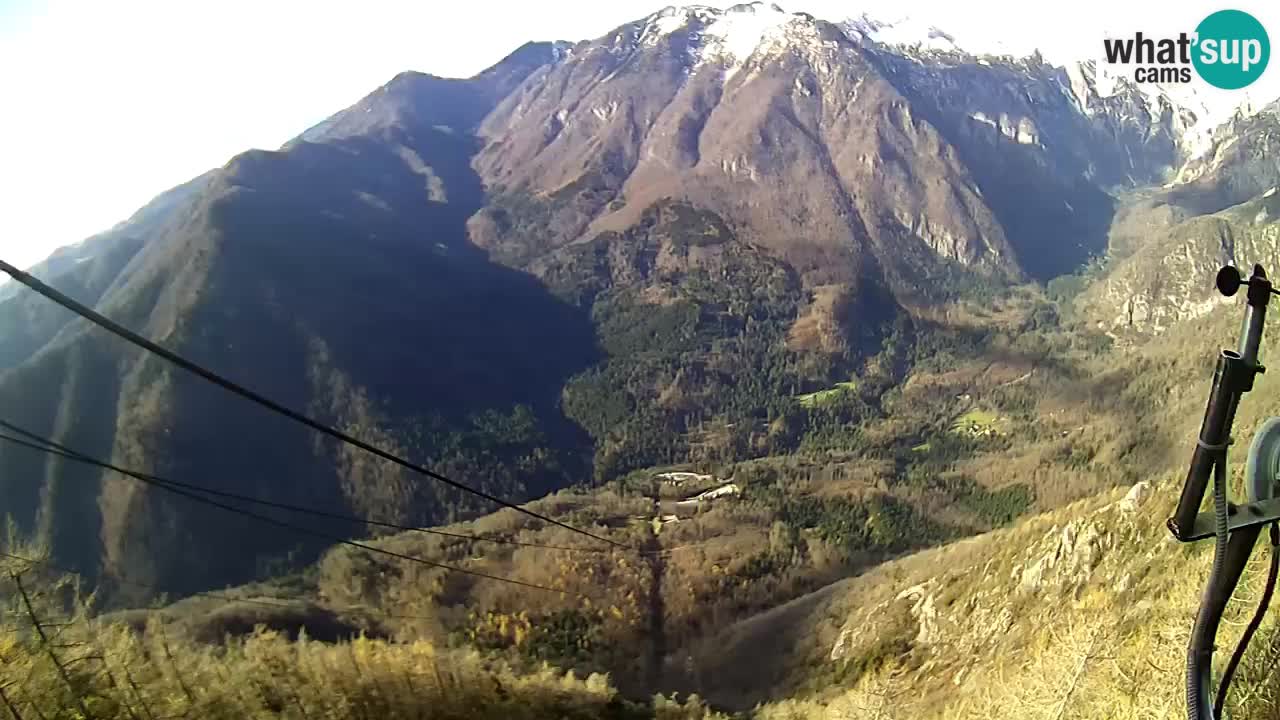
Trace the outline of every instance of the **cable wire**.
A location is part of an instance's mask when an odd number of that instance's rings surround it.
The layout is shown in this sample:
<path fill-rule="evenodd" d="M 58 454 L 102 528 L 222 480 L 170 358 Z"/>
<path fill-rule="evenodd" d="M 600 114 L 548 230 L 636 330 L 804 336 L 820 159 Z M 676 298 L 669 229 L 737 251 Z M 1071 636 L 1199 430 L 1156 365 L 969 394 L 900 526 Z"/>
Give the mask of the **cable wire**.
<path fill-rule="evenodd" d="M 153 482 L 206 494 L 327 519 L 363 524 L 391 529 L 435 535 L 467 541 L 484 542 L 539 549 L 601 554 L 612 552 L 612 550 L 592 547 L 578 547 L 538 543 L 457 533 L 430 528 L 400 524 L 352 515 L 346 515 L 213 488 L 197 484 L 175 480 L 153 474 L 130 470 L 130 476 L 141 475 Z M 50 440 L 11 422 L 0 419 L 0 428 L 18 434 L 44 446 L 72 455 L 78 453 L 63 444 Z M 635 550 L 642 556 L 666 555 L 679 551 L 704 547 L 712 543 L 703 542 L 677 546 L 656 550 Z"/>
<path fill-rule="evenodd" d="M 325 511 L 212 488 L 196 484 L 174 480 L 147 473 L 139 473 L 156 482 L 211 495 L 328 519 L 357 523 L 380 527 L 447 537 L 471 541 L 495 543 L 543 549 L 583 552 L 610 552 L 604 549 L 543 544 L 498 538 L 492 538 L 406 525 Z M 74 454 L 69 448 L 0 418 L 0 427 L 52 448 Z"/>
<path fill-rule="evenodd" d="M 178 355 L 130 330 L 71 298 L 11 264 L 0 259 L 0 270 L 10 275 L 13 279 L 61 306 L 100 327 L 230 392 L 323 434 L 363 450 L 397 465 L 455 488 L 540 520 L 617 547 L 635 550 L 627 545 L 586 530 L 575 527 L 528 509 L 484 491 L 451 479 L 426 467 L 410 461 L 289 408 Z"/>
<path fill-rule="evenodd" d="M 86 456 L 75 451 L 65 451 L 50 447 L 31 442 L 0 433 L 0 439 L 13 444 L 115 472 L 135 479 L 143 483 L 180 496 L 288 530 L 374 553 L 450 571 L 542 591 L 582 597 L 589 597 L 581 593 L 531 583 L 437 562 L 381 548 L 291 523 L 213 500 L 189 491 L 151 480 L 144 475 Z"/>

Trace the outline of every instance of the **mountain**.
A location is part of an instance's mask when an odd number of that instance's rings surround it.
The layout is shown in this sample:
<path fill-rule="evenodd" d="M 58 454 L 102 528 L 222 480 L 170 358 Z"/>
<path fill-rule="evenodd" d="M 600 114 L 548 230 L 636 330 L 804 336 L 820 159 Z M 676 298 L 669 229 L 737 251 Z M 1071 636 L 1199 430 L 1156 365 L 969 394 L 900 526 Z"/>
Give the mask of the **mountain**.
<path fill-rule="evenodd" d="M 1115 204 L 1110 188 L 1154 181 L 1181 159 L 1179 136 L 1191 118 L 1132 86 L 1099 91 L 1086 72 L 1054 68 L 1037 59 L 994 59 L 949 49 L 925 53 L 886 44 L 852 27 L 756 3 L 726 9 L 668 8 L 585 42 L 528 44 L 468 80 L 407 72 L 273 152 L 252 150 L 158 199 L 122 226 L 52 259 L 39 270 L 50 282 L 135 330 L 270 397 L 497 494 L 523 499 L 661 464 L 734 462 L 813 449 L 856 451 L 863 422 L 893 413 L 887 392 L 942 344 L 981 348 L 985 332 L 949 325 L 956 301 L 1010 297 L 998 321 L 1039 327 L 1055 316 L 1012 285 L 1071 272 L 1104 247 Z M 6 343 L 0 370 L 0 400 L 30 429 L 123 465 L 227 490 L 414 523 L 453 521 L 491 508 L 345 448 L 334 448 L 10 287 L 0 305 Z M 129 594 L 130 580 L 185 593 L 305 561 L 321 548 L 218 511 L 199 509 L 116 478 L 11 446 L 0 448 L 0 496 L 20 531 L 47 540 L 56 556 Z"/>
<path fill-rule="evenodd" d="M 1052 277 L 1104 245 L 1110 206 L 1102 187 L 1155 179 L 1178 162 L 1177 134 L 1189 120 L 1167 102 L 1157 107 L 1134 88 L 1102 99 L 1087 86 L 1073 90 L 1064 71 L 1028 61 L 995 63 L 962 53 L 921 57 L 896 53 L 855 31 L 757 2 L 722 11 L 706 8 L 669 8 L 574 49 L 567 60 L 499 105 L 480 130 L 487 141 L 477 166 L 495 192 L 494 208 L 472 220 L 475 242 L 518 264 L 530 250 L 528 234 L 539 235 L 534 250 L 631 224 L 641 210 L 662 197 L 676 197 L 731 219 L 746 238 L 779 253 L 814 283 L 852 283 L 866 265 L 871 277 L 915 269 L 895 267 L 907 247 L 919 243 L 930 255 L 1007 274 Z M 505 207 L 529 202 L 539 225 L 531 232 L 506 218 Z M 1047 211 L 1064 234 L 1036 245 L 1035 221 Z M 1090 244 L 1044 256 L 1045 246 L 1057 247 L 1071 234 L 1084 234 Z M 1027 180 L 1042 192 L 1026 193 Z"/>
<path fill-rule="evenodd" d="M 1099 327 L 1127 335 L 1161 333 L 1179 321 L 1201 316 L 1224 301 L 1208 279 L 1224 263 L 1247 269 L 1259 262 L 1270 269 L 1280 255 L 1277 239 L 1280 229 L 1279 170 L 1276 161 L 1280 140 L 1280 108 L 1274 104 L 1251 116 L 1240 114 L 1216 130 L 1210 150 L 1183 166 L 1172 183 L 1135 198 L 1118 217 L 1112 232 L 1114 260 L 1103 278 L 1081 298 L 1080 304 Z"/>
<path fill-rule="evenodd" d="M 1167 195 L 1168 202 L 1195 214 L 1215 212 L 1251 199 L 1280 183 L 1280 172 L 1277 168 L 1277 153 L 1280 149 L 1280 100 L 1252 114 L 1239 113 L 1214 131 L 1213 141 L 1206 152 L 1185 165 L 1178 173 L 1177 184 Z"/>
<path fill-rule="evenodd" d="M 1079 300 L 1081 305 L 1100 327 L 1116 333 L 1160 334 L 1181 321 L 1196 318 L 1229 301 L 1218 293 L 1211 280 L 1217 269 L 1228 264 L 1248 270 L 1257 262 L 1270 269 L 1280 257 L 1280 201 L 1274 187 L 1251 200 L 1215 213 L 1194 216 L 1157 231 L 1149 245 L 1120 262 Z"/>
<path fill-rule="evenodd" d="M 857 49 L 834 27 L 757 4 L 720 13 L 698 8 L 659 16 L 624 27 L 575 53 L 543 82 L 507 99 L 480 129 L 489 141 L 477 160 L 481 172 L 494 187 L 499 210 L 513 193 L 529 193 L 547 219 L 549 249 L 601 231 L 633 225 L 640 211 L 664 197 L 674 197 L 731 219 L 749 241 L 769 248 L 817 283 L 853 283 L 864 264 L 882 262 L 870 246 L 891 240 L 881 229 L 877 214 L 894 209 L 930 237 L 935 252 L 968 263 L 998 265 L 1008 251 L 1001 233 L 984 213 L 961 169 L 947 157 L 944 142 L 928 127 L 915 128 L 898 95 L 869 69 Z M 472 223 L 477 243 L 502 253 L 514 227 L 484 212 Z M 868 182 L 880 142 L 905 148 L 900 163 L 880 168 L 880 182 Z M 939 190 L 911 181 L 924 174 L 945 178 Z M 865 81 L 858 112 L 848 111 L 855 86 Z M 814 66 L 829 62 L 829 73 L 819 74 Z M 873 282 L 881 271 L 866 270 Z"/>
<path fill-rule="evenodd" d="M 403 75 L 365 101 L 381 108 L 375 125 L 352 137 L 336 122 L 334 140 L 296 143 L 278 152 L 249 151 L 198 183 L 186 199 L 156 211 L 135 237 L 129 225 L 100 241 L 99 259 L 82 265 L 103 270 L 81 295 L 107 314 L 151 338 L 288 405 L 412 455 L 430 449 L 434 465 L 500 495 L 535 496 L 566 482 L 555 453 L 540 450 L 552 435 L 561 449 L 581 442 L 554 407 L 563 379 L 590 363 L 595 353 L 589 320 L 524 275 L 493 264 L 465 244 L 462 225 L 482 200 L 481 184 L 468 165 L 476 148 L 465 124 L 475 118 L 449 105 L 442 115 L 404 115 L 411 99 L 443 89 L 480 100 L 530 66 L 531 47 L 472 83 Z M 81 322 L 69 323 L 47 344 L 0 375 L 0 393 L 13 420 L 99 458 L 216 487 L 420 523 L 440 522 L 469 505 L 348 450 L 331 446 Z M 296 550 L 293 540 L 249 526 L 235 516 L 191 507 L 109 476 L 8 446 L 0 451 L 0 493 L 20 529 L 46 538 L 56 556 L 93 573 L 183 589 L 256 573 L 257 557 Z M 50 279 L 65 288 L 80 281 L 78 267 Z M 6 302 L 20 308 L 45 302 L 22 293 Z M 241 538 L 240 553 L 224 553 L 225 537 Z"/>
<path fill-rule="evenodd" d="M 416 72 L 404 72 L 359 102 L 309 129 L 286 145 L 286 150 L 302 142 L 317 143 L 379 134 L 395 128 L 446 128 L 455 133 L 470 134 L 495 105 L 521 83 L 549 65 L 557 63 L 566 53 L 566 43 L 530 42 L 514 51 L 498 63 L 469 79 L 443 78 Z"/>

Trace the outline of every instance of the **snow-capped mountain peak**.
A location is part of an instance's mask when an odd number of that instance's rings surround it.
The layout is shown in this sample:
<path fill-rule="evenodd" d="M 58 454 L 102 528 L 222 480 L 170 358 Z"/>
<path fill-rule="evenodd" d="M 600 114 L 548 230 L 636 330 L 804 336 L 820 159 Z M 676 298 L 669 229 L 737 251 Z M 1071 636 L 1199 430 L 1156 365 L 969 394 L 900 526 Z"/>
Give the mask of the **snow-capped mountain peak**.
<path fill-rule="evenodd" d="M 814 17 L 801 13 L 790 13 L 775 4 L 758 1 L 721 9 L 701 5 L 669 6 L 642 20 L 635 36 L 637 45 L 652 47 L 678 33 L 686 33 L 687 49 L 691 66 L 712 62 L 724 65 L 727 78 L 763 46 L 782 45 L 816 35 Z"/>
<path fill-rule="evenodd" d="M 1020 41 L 992 33 L 958 35 L 916 17 L 904 16 L 888 19 L 866 13 L 832 24 L 856 44 L 876 48 L 926 65 L 1001 64 L 1029 57 L 1066 69 L 1061 87 L 1086 117 L 1102 111 L 1114 96 L 1135 94 L 1143 99 L 1137 105 L 1156 123 L 1171 108 L 1177 116 L 1174 130 L 1185 157 L 1198 157 L 1210 148 L 1215 130 L 1239 113 L 1249 116 L 1260 103 L 1250 103 L 1247 95 L 1203 88 L 1194 84 L 1162 85 L 1135 82 L 1128 74 L 1101 61 L 1066 54 L 1062 47 L 1047 53 L 1028 39 Z M 723 68 L 725 81 L 734 76 L 749 59 L 786 48 L 817 48 L 831 38 L 819 30 L 820 21 L 805 13 L 789 13 L 777 4 L 758 1 L 722 9 L 703 5 L 669 6 L 630 26 L 613 52 L 628 52 L 637 47 L 653 47 L 677 37 L 689 72 L 708 64 Z"/>
<path fill-rule="evenodd" d="M 919 53 L 929 56 L 940 54 L 961 54 L 979 58 L 984 57 L 1029 57 L 1041 49 L 1030 45 L 1020 46 L 1010 42 L 1002 36 L 992 35 L 982 37 L 970 36 L 961 36 L 917 18 L 906 15 L 892 19 L 877 17 L 864 13 L 857 17 L 847 19 L 839 23 L 843 31 L 852 38 L 860 42 L 870 42 L 913 55 Z"/>
<path fill-rule="evenodd" d="M 643 27 L 639 35 L 640 45 L 655 45 L 665 37 L 691 26 L 701 26 L 715 18 L 722 11 L 706 6 L 691 5 L 687 6 L 668 6 L 642 20 Z"/>
<path fill-rule="evenodd" d="M 775 4 L 766 4 L 761 2 L 732 6 L 709 24 L 703 31 L 703 38 L 716 45 L 721 54 L 739 60 L 747 59 L 769 36 L 776 36 L 788 24 L 803 17 L 788 13 Z"/>
<path fill-rule="evenodd" d="M 1114 68 L 1100 59 L 1094 59 L 1067 63 L 1065 67 L 1072 90 L 1086 116 L 1093 113 L 1086 99 L 1092 94 L 1103 99 L 1126 93 L 1136 92 L 1145 98 L 1154 121 L 1165 104 L 1191 113 L 1192 118 L 1180 129 L 1179 142 L 1188 160 L 1199 158 L 1212 148 L 1216 134 L 1235 118 L 1247 118 L 1259 112 L 1256 98 L 1248 92 L 1238 93 L 1218 90 L 1193 83 L 1164 84 L 1134 81 L 1131 70 Z"/>

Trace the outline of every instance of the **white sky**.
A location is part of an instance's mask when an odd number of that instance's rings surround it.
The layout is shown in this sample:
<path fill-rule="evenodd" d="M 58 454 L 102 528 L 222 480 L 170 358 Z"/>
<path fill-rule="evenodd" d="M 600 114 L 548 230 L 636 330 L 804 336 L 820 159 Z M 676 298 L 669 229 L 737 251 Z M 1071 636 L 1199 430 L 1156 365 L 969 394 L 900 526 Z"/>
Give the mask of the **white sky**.
<path fill-rule="evenodd" d="M 485 68 L 527 40 L 588 39 L 662 8 L 663 0 L 460 0 L 332 2 L 283 0 L 112 0 L 66 1 L 0 0 L 0 258 L 26 267 L 59 246 L 74 243 L 121 220 L 158 193 L 252 148 L 275 148 L 314 123 L 359 99 L 400 71 L 410 69 L 442 75 L 467 76 Z M 1097 56 L 1103 35 L 1189 31 L 1207 14 L 1222 7 L 1216 2 L 1132 2 L 1089 0 L 1047 3 L 1019 0 L 989 2 L 913 0 L 787 0 L 781 7 L 835 21 L 865 12 L 888 20 L 909 15 L 953 33 L 961 46 L 981 44 L 996 36 L 1016 48 L 1040 46 L 1049 58 Z M 1270 29 L 1273 43 L 1280 43 L 1280 7 L 1257 1 L 1228 4 L 1252 12 Z M 1280 59 L 1273 61 L 1264 80 L 1280 80 Z"/>

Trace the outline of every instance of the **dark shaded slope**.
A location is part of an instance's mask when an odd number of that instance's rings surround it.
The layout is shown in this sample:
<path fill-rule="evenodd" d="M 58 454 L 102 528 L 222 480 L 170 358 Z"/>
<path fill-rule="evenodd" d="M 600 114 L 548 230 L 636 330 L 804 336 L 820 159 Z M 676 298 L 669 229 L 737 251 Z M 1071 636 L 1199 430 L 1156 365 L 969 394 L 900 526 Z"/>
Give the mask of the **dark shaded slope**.
<path fill-rule="evenodd" d="M 55 435 L 85 452 L 105 456 L 110 453 L 119 385 L 117 376 L 122 358 L 121 348 L 98 333 L 83 333 L 76 342 L 46 349 L 18 368 L 0 375 L 0 408 L 5 419 L 42 434 Z M 0 493 L 6 519 L 13 521 L 20 532 L 37 536 L 48 542 L 55 557 L 77 569 L 94 569 L 97 558 L 94 540 L 101 526 L 97 506 L 101 478 L 95 471 L 5 443 L 0 449 Z"/>
<path fill-rule="evenodd" d="M 452 128 L 396 123 L 361 136 L 321 143 L 298 142 L 281 152 L 249 152 L 231 161 L 195 201 L 188 215 L 133 259 L 129 275 L 97 303 L 104 312 L 201 364 L 290 406 L 496 494 L 516 498 L 539 495 L 581 476 L 584 440 L 556 409 L 561 386 L 595 357 L 594 340 L 586 315 L 551 296 L 530 276 L 492 264 L 465 243 L 464 222 L 484 201 L 480 183 L 470 168 L 473 140 Z M 488 507 L 352 451 L 317 441 L 311 433 L 79 324 L 35 357 L 0 376 L 0 402 L 8 415 L 68 444 L 127 466 L 196 483 L 329 509 L 427 525 Z M 306 557 L 318 547 L 246 520 L 86 471 L 68 472 L 53 461 L 9 448 L 0 450 L 0 497 L 23 529 L 53 540 L 58 557 L 74 558 L 79 567 L 182 592 L 250 577 L 270 558 Z M 332 531 L 363 534 L 364 528 L 330 527 Z"/>
<path fill-rule="evenodd" d="M 1093 93 L 1091 69 L 1086 67 L 1074 86 L 1067 72 L 1033 58 L 1018 60 L 957 56 L 926 62 L 908 55 L 876 50 L 872 55 L 884 74 L 941 133 L 952 143 L 1015 250 L 1021 266 L 1031 276 L 1042 281 L 1075 270 L 1107 249 L 1107 235 L 1116 206 L 1107 188 L 1157 181 L 1180 160 L 1176 132 L 1186 120 L 1168 102 L 1158 102 L 1133 89 L 1102 98 Z"/>

